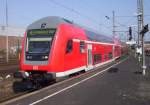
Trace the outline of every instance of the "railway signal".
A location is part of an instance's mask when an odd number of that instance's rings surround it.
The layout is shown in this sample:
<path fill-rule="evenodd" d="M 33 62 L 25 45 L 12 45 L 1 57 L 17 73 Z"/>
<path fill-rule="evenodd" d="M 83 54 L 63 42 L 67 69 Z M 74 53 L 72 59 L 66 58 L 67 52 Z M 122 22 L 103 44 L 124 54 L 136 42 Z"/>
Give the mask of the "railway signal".
<path fill-rule="evenodd" d="M 140 33 L 140 34 L 144 36 L 145 33 L 149 31 L 148 24 L 144 26 Z"/>
<path fill-rule="evenodd" d="M 132 38 L 132 27 L 129 27 L 129 39 L 131 42 Z"/>

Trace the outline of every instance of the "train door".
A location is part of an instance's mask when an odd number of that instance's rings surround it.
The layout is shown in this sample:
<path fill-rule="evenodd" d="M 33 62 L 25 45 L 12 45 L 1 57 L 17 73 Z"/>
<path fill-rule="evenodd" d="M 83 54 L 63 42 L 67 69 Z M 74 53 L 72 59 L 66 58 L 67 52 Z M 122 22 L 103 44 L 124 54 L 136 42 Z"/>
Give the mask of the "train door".
<path fill-rule="evenodd" d="M 113 55 L 113 60 L 115 57 L 115 45 L 113 45 L 112 51 Z"/>
<path fill-rule="evenodd" d="M 87 70 L 89 70 L 93 68 L 92 61 L 92 45 L 91 44 L 87 44 Z"/>

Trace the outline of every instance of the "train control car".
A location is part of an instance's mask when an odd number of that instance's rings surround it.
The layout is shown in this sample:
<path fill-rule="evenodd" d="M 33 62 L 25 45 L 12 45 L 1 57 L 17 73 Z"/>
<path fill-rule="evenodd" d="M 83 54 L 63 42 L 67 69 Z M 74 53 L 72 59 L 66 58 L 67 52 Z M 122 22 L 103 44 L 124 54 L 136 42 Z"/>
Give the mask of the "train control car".
<path fill-rule="evenodd" d="M 115 43 L 113 38 L 107 37 L 82 27 L 70 21 L 60 17 L 50 16 L 51 17 L 46 17 L 36 21 L 27 27 L 27 29 L 25 33 L 22 45 L 22 50 L 20 64 L 20 71 L 15 73 L 14 77 L 18 78 L 22 78 L 22 81 L 18 82 L 14 83 L 15 88 L 17 85 L 22 83 L 22 85 L 27 83 L 31 85 L 30 86 L 26 85 L 24 86 L 30 87 L 34 87 L 39 86 L 39 84 L 47 83 L 51 81 L 56 81 L 57 79 L 58 78 L 68 76 L 75 73 L 82 71 L 87 71 L 99 66 L 100 66 L 113 61 L 121 56 L 121 46 L 119 43 Z"/>

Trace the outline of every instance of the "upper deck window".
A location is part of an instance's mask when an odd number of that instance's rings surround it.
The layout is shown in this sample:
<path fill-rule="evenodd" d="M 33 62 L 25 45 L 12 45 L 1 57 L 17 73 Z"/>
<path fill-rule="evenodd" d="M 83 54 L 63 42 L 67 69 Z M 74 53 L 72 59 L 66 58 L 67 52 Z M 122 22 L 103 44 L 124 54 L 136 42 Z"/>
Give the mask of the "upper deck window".
<path fill-rule="evenodd" d="M 113 43 L 113 39 L 104 35 L 96 33 L 97 32 L 93 32 L 91 31 L 85 30 L 85 32 L 89 40 L 102 42 L 107 43 Z"/>
<path fill-rule="evenodd" d="M 85 42 L 84 41 L 80 41 L 80 53 L 84 53 L 85 51 Z"/>

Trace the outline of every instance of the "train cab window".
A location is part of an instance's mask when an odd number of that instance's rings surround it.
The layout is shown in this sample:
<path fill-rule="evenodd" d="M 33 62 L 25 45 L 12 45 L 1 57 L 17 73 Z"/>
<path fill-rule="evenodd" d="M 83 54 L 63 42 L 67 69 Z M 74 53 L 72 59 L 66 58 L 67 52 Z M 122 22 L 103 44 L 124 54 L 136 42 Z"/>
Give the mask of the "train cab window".
<path fill-rule="evenodd" d="M 111 51 L 108 55 L 109 59 L 112 59 L 113 55 L 112 57 L 112 53 Z"/>
<path fill-rule="evenodd" d="M 84 41 L 80 41 L 80 53 L 84 53 L 85 51 L 85 42 Z"/>
<path fill-rule="evenodd" d="M 102 55 L 100 54 L 94 54 L 94 64 L 99 63 L 100 63 L 100 62 L 102 59 Z"/>
<path fill-rule="evenodd" d="M 70 53 L 72 51 L 73 47 L 73 41 L 72 40 L 68 40 L 66 48 L 66 53 Z"/>

